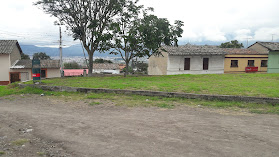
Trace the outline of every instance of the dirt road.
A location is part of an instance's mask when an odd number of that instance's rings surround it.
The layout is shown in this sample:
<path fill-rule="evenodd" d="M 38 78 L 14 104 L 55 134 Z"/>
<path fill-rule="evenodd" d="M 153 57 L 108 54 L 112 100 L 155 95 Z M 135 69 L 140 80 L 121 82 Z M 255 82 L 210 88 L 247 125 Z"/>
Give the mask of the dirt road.
<path fill-rule="evenodd" d="M 116 156 L 138 157 L 142 156 L 159 157 L 176 157 L 187 156 L 191 157 L 216 156 L 248 157 L 279 156 L 279 116 L 275 115 L 239 114 L 224 114 L 216 112 L 211 109 L 196 108 L 184 106 L 173 109 L 162 109 L 153 107 L 149 108 L 139 107 L 130 108 L 122 106 L 114 106 L 111 104 L 106 104 L 90 106 L 83 101 L 66 101 L 49 97 L 41 97 L 37 95 L 26 95 L 24 96 L 12 96 L 0 98 L 0 157 L 2 151 L 2 156 L 26 157 L 35 156 L 71 156 L 75 157 Z"/>

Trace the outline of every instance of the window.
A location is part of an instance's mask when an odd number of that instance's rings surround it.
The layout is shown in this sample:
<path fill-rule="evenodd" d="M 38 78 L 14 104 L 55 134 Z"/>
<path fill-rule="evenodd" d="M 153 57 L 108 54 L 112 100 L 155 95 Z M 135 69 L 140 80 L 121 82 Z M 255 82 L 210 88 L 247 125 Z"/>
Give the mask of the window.
<path fill-rule="evenodd" d="M 262 60 L 261 63 L 261 67 L 267 67 L 267 60 Z"/>
<path fill-rule="evenodd" d="M 208 70 L 209 64 L 209 58 L 203 58 L 203 70 Z"/>
<path fill-rule="evenodd" d="M 248 67 L 254 67 L 254 60 L 248 60 Z"/>
<path fill-rule="evenodd" d="M 184 70 L 190 70 L 190 58 L 185 58 L 184 63 Z"/>
<path fill-rule="evenodd" d="M 238 67 L 238 60 L 231 60 L 231 67 Z"/>

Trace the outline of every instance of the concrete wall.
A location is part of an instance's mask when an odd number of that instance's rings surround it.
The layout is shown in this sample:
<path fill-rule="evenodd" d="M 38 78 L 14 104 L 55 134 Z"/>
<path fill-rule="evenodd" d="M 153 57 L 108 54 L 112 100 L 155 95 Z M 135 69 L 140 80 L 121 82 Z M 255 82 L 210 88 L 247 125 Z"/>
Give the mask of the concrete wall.
<path fill-rule="evenodd" d="M 258 103 L 263 104 L 261 103 L 279 104 L 279 99 L 277 98 L 269 98 L 257 97 L 241 96 L 221 95 L 198 94 L 184 93 L 165 92 L 153 91 L 144 91 L 130 90 L 110 89 L 104 89 L 84 88 L 71 87 L 55 86 L 45 86 L 37 85 L 19 84 L 19 86 L 23 88 L 28 86 L 30 87 L 39 88 L 44 90 L 57 91 L 75 92 L 90 93 L 114 93 L 119 94 L 136 95 L 151 96 L 172 97 L 176 97 L 190 99 L 200 99 L 211 100 L 232 101 L 238 101 Z"/>
<path fill-rule="evenodd" d="M 155 56 L 153 55 L 149 58 L 148 69 L 148 75 L 165 75 L 167 74 L 168 58 L 168 53 L 164 52 L 161 53 L 163 54 L 159 56 Z"/>
<path fill-rule="evenodd" d="M 268 60 L 268 55 L 225 55 L 225 65 L 224 72 L 227 73 L 245 73 L 245 69 L 248 65 L 248 60 L 254 60 L 254 63 L 255 67 L 258 67 L 258 72 L 261 73 L 266 73 L 267 71 L 267 67 L 261 67 L 261 61 L 264 60 Z M 238 60 L 238 67 L 231 67 L 231 60 Z"/>
<path fill-rule="evenodd" d="M 254 51 L 260 52 L 267 53 L 270 51 L 268 49 L 257 43 L 248 48 L 249 49 L 256 50 Z"/>
<path fill-rule="evenodd" d="M 61 77 L 60 70 L 61 69 L 47 69 L 47 78 L 52 78 Z"/>
<path fill-rule="evenodd" d="M 31 69 L 10 69 L 10 72 L 20 72 L 21 76 L 21 81 L 25 81 L 32 80 L 32 73 Z"/>
<path fill-rule="evenodd" d="M 0 82 L 5 82 L 9 81 L 10 61 L 10 55 L 8 54 L 0 54 Z"/>
<path fill-rule="evenodd" d="M 14 46 L 14 48 L 11 54 L 10 55 L 10 65 L 12 66 L 15 62 L 16 61 L 21 59 L 21 57 L 20 52 L 17 46 Z"/>
<path fill-rule="evenodd" d="M 268 73 L 279 73 L 279 53 L 278 51 L 274 52 L 276 51 L 271 52 L 273 51 L 269 52 L 268 65 Z"/>
<path fill-rule="evenodd" d="M 169 56 L 168 62 L 167 75 L 186 74 L 223 74 L 224 72 L 224 56 L 220 56 L 222 55 L 218 56 Z M 184 59 L 186 58 L 190 58 L 190 70 L 184 70 Z M 203 58 L 209 58 L 209 65 L 208 70 L 203 70 Z"/>

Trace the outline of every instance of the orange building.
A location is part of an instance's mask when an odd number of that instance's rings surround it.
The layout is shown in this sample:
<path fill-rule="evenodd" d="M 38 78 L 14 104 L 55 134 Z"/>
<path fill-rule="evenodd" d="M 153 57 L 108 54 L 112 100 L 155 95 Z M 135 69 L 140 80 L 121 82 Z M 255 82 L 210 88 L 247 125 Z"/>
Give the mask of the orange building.
<path fill-rule="evenodd" d="M 246 73 L 250 72 L 265 73 L 267 72 L 268 52 L 259 52 L 249 49 L 243 49 L 231 48 L 227 48 L 229 49 L 224 49 L 226 53 L 225 57 L 224 66 L 224 73 Z"/>

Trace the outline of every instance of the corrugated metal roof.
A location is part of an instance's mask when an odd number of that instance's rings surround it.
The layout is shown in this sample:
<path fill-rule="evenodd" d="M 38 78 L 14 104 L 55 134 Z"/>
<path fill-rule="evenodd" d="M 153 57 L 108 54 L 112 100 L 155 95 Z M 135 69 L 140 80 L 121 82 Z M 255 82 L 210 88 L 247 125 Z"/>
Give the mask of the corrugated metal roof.
<path fill-rule="evenodd" d="M 177 56 L 188 55 L 224 55 L 225 53 L 223 49 L 218 47 L 219 46 L 203 45 L 197 45 L 185 44 L 187 45 L 177 46 L 179 47 L 167 46 L 163 46 L 162 48 L 166 50 L 169 55 Z"/>
<path fill-rule="evenodd" d="M 17 40 L 0 40 L 0 54 L 11 54 L 15 46 L 17 46 L 21 54 L 22 52 L 22 51 Z"/>
<path fill-rule="evenodd" d="M 268 53 L 264 52 L 259 52 L 251 49 L 247 49 L 233 48 L 227 48 L 223 50 L 229 55 L 235 54 L 242 55 L 268 55 Z"/>
<path fill-rule="evenodd" d="M 58 60 L 42 60 L 40 61 L 41 65 L 41 68 L 58 69 L 60 68 L 60 61 Z M 19 60 L 10 68 L 13 69 L 23 69 L 23 68 L 27 69 L 31 69 L 32 67 L 32 60 Z"/>
<path fill-rule="evenodd" d="M 263 46 L 267 48 L 272 51 L 279 51 L 279 42 L 256 42 Z"/>
<path fill-rule="evenodd" d="M 270 51 L 279 51 L 279 42 L 257 42 L 248 47 L 249 48 L 258 43 L 259 44 L 264 47 L 268 49 Z"/>

